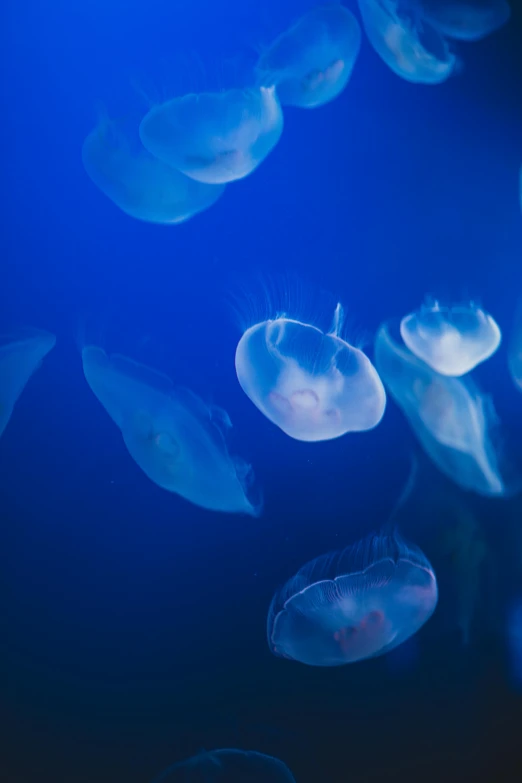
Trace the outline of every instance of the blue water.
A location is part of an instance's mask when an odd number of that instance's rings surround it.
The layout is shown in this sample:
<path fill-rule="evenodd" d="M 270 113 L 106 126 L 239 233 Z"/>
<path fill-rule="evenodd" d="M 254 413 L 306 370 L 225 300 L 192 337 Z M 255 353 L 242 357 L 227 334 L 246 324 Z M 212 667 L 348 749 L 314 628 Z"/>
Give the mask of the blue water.
<path fill-rule="evenodd" d="M 131 220 L 99 193 L 84 173 L 79 151 L 102 106 L 113 115 L 139 109 L 141 94 L 219 85 L 226 78 L 240 79 L 264 44 L 314 3 L 177 0 L 14 3 L 2 11 L 2 204 L 0 318 L 2 329 L 25 323 L 56 333 L 58 343 L 26 388 L 0 443 L 1 709 L 4 724 L 0 771 L 8 783 L 55 781 L 110 783 L 148 781 L 170 764 L 207 748 L 241 747 L 275 755 L 288 763 L 298 783 L 344 783 L 387 780 L 519 780 L 521 699 L 508 666 L 505 609 L 520 580 L 522 500 L 488 501 L 453 488 L 421 455 L 420 479 L 402 514 L 404 527 L 438 567 L 441 597 L 437 613 L 403 654 L 325 671 L 275 659 L 266 645 L 266 614 L 274 589 L 310 558 L 350 543 L 384 523 L 406 480 L 416 442 L 392 402 L 376 430 L 317 444 L 293 441 L 265 420 L 243 393 L 234 374 L 234 350 L 240 334 L 226 300 L 234 286 L 290 270 L 343 299 L 353 336 L 369 349 L 380 322 L 414 309 L 427 293 L 449 298 L 478 297 L 508 336 L 522 288 L 522 223 L 518 193 L 522 146 L 522 13 L 517 2 L 509 25 L 483 42 L 463 47 L 461 73 L 436 88 L 410 84 L 392 74 L 364 41 L 351 82 L 339 99 L 315 111 L 287 110 L 282 140 L 257 172 L 231 187 L 213 208 L 180 226 L 162 227 Z M 233 419 L 233 448 L 251 462 L 265 494 L 262 518 L 212 514 L 159 489 L 142 474 L 123 448 L 120 434 L 85 384 L 77 342 L 86 329 L 91 340 L 153 366 L 227 410 Z M 456 608 L 467 571 L 455 555 L 443 553 L 444 532 L 465 512 L 474 516 L 488 545 L 488 567 L 477 598 L 470 642 L 463 645 Z M 480 372 L 520 458 L 521 400 L 507 374 L 505 353 L 499 352 Z"/>

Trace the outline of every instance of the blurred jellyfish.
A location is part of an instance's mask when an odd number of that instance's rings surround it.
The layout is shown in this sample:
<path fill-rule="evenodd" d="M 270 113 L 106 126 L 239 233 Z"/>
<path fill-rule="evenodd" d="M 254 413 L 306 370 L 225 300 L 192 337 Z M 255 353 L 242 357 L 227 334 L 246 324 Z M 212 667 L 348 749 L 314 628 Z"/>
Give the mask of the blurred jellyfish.
<path fill-rule="evenodd" d="M 508 22 L 511 14 L 510 6 L 506 0 L 419 0 L 423 14 L 427 21 L 443 35 L 457 40 L 468 41 L 477 41 L 496 31 Z"/>
<path fill-rule="evenodd" d="M 280 35 L 260 58 L 257 68 L 261 83 L 276 86 L 278 98 L 283 106 L 295 106 L 305 108 L 314 108 L 332 100 L 340 94 L 348 82 L 360 49 L 361 41 L 361 32 L 359 24 L 351 12 L 338 3 L 314 8 L 299 19 L 291 28 Z"/>
<path fill-rule="evenodd" d="M 517 387 L 522 391 L 522 302 L 520 302 L 515 316 L 512 334 L 508 352 L 508 362 L 511 375 Z"/>
<path fill-rule="evenodd" d="M 491 401 L 482 394 L 470 378 L 460 379 L 442 376 L 416 357 L 403 345 L 393 339 L 388 324 L 383 324 L 376 337 L 375 352 L 376 366 L 390 393 L 407 418 L 415 434 L 428 455 L 442 472 L 462 487 L 484 495 L 501 496 L 515 490 L 515 485 L 511 486 L 504 481 L 500 473 L 498 451 L 494 448 L 492 440 L 493 431 L 498 422 Z M 517 489 L 520 482 L 516 479 Z"/>
<path fill-rule="evenodd" d="M 386 402 L 384 387 L 373 365 L 365 354 L 342 339 L 343 309 L 338 303 L 330 331 L 326 334 L 314 325 L 282 315 L 256 323 L 245 330 L 237 346 L 235 360 L 236 372 L 240 384 L 246 394 L 265 416 L 292 438 L 307 441 L 318 441 L 336 438 L 348 432 L 370 430 L 379 423 L 384 413 Z"/>
<path fill-rule="evenodd" d="M 0 336 L 0 436 L 2 435 L 13 412 L 14 406 L 31 376 L 40 365 L 43 359 L 54 347 L 56 340 L 55 336 L 47 332 L 38 330 L 25 330 L 19 333 Z"/>
<path fill-rule="evenodd" d="M 476 305 L 447 307 L 436 304 L 424 306 L 419 310 L 404 317 L 400 325 L 400 331 L 403 341 L 412 353 L 441 375 L 452 376 L 462 376 L 493 355 L 501 343 L 501 332 L 495 320 L 487 313 Z"/>
<path fill-rule="evenodd" d="M 283 129 L 283 115 L 274 86 L 241 90 L 235 89 L 219 93 L 188 94 L 153 107 L 143 119 L 140 126 L 140 137 L 146 149 L 160 160 L 196 181 L 213 185 L 226 183 L 246 177 L 264 160 L 279 140 Z"/>
<path fill-rule="evenodd" d="M 239 458 L 228 455 L 226 433 L 231 426 L 227 413 L 222 409 L 205 405 L 201 399 L 187 389 L 174 387 L 168 377 L 122 356 L 114 355 L 109 358 L 101 348 L 86 346 L 82 352 L 83 368 L 86 379 L 95 395 L 120 429 L 129 453 L 148 478 L 162 488 L 178 494 L 195 504 L 210 510 L 258 515 L 260 511 L 260 504 L 254 504 L 248 497 L 253 479 L 250 466 Z"/>
<path fill-rule="evenodd" d="M 416 83 L 437 84 L 446 80 L 453 72 L 457 66 L 457 57 L 451 52 L 446 39 L 421 17 L 419 0 L 358 0 L 363 25 L 372 46 L 388 67 L 405 80 Z"/>
<path fill-rule="evenodd" d="M 253 751 L 246 751 L 234 749 L 221 749 L 201 753 L 189 759 L 174 765 L 163 772 L 159 777 L 155 779 L 154 783 L 248 783 L 291 783 L 295 783 L 294 777 L 286 765 L 281 761 L 273 757 Z"/>
<path fill-rule="evenodd" d="M 116 123 L 103 119 L 85 139 L 82 150 L 82 160 L 86 172 L 95 185 L 125 213 L 137 219 L 160 224 L 178 224 L 213 205 L 224 191 L 224 186 L 208 185 L 196 182 L 158 160 L 145 149 L 138 138 L 134 139 L 132 133 L 127 134 Z"/>
<path fill-rule="evenodd" d="M 436 579 L 432 567 L 420 549 L 404 541 L 397 533 L 373 535 L 342 551 L 322 556 L 306 564 L 274 596 L 268 613 L 267 630 L 269 647 L 275 655 L 315 666 L 337 666 L 384 654 L 400 644 L 418 631 L 434 611 L 438 596 Z"/>

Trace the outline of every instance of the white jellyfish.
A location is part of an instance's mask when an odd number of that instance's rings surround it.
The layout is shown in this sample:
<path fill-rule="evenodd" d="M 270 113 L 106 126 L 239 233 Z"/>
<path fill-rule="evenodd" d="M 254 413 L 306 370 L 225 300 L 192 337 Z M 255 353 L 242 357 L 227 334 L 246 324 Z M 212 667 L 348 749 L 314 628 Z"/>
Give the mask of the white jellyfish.
<path fill-rule="evenodd" d="M 86 172 L 95 185 L 125 213 L 137 219 L 160 224 L 179 224 L 213 205 L 223 193 L 224 185 L 207 185 L 195 181 L 157 159 L 145 149 L 138 138 L 133 138 L 132 133 L 127 133 L 115 122 L 103 118 L 86 138 L 82 148 L 82 160 Z"/>
<path fill-rule="evenodd" d="M 372 46 L 385 63 L 399 76 L 408 81 L 416 83 L 437 84 L 446 80 L 454 71 L 457 65 L 457 58 L 451 51 L 444 37 L 422 18 L 418 3 L 413 1 L 404 3 L 399 0 L 358 0 L 363 25 Z"/>
<path fill-rule="evenodd" d="M 40 365 L 43 359 L 54 347 L 56 340 L 54 335 L 44 331 L 27 329 L 16 334 L 2 335 L 0 339 L 0 437 L 4 431 L 12 414 L 15 404 L 31 376 Z"/>
<path fill-rule="evenodd" d="M 84 374 L 91 389 L 121 431 L 127 450 L 149 479 L 164 489 L 178 494 L 195 504 L 210 510 L 258 515 L 262 506 L 249 498 L 254 483 L 250 466 L 241 459 L 229 455 L 226 442 L 226 433 L 231 424 L 227 413 L 222 409 L 205 405 L 201 399 L 187 389 L 175 387 L 168 377 L 122 356 L 109 356 L 99 347 L 86 346 L 82 352 Z"/>
<path fill-rule="evenodd" d="M 477 41 L 491 34 L 506 24 L 511 16 L 510 6 L 507 0 L 419 0 L 424 17 L 442 34 L 450 38 L 465 41 Z"/>
<path fill-rule="evenodd" d="M 475 304 L 446 307 L 436 304 L 424 306 L 403 318 L 400 325 L 402 339 L 410 351 L 441 375 L 458 376 L 466 374 L 495 353 L 501 342 L 501 331 L 493 317 Z"/>
<path fill-rule="evenodd" d="M 274 86 L 266 87 L 261 86 L 244 90 L 234 89 L 218 93 L 189 94 L 166 102 L 153 107 L 142 120 L 140 127 L 140 137 L 146 149 L 160 160 L 200 183 L 222 184 L 246 177 L 264 160 L 279 140 L 283 129 L 283 115 Z"/>
<path fill-rule="evenodd" d="M 265 84 L 276 84 L 278 97 L 282 105 L 312 108 L 325 104 L 339 95 L 349 81 L 361 44 L 361 32 L 359 24 L 351 12 L 339 4 L 317 6 L 304 15 L 291 27 L 282 33 L 260 57 L 257 67 L 260 80 Z"/>

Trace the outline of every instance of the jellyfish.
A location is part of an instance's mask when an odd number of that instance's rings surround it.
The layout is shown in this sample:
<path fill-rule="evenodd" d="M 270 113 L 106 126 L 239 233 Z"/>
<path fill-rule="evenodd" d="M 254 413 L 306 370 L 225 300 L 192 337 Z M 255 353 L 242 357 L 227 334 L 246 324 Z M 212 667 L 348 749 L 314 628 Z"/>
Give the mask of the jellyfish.
<path fill-rule="evenodd" d="M 378 425 L 384 413 L 386 401 L 384 388 L 375 368 L 363 351 L 351 345 L 340 336 L 343 324 L 343 309 L 338 303 L 330 331 L 326 334 L 314 325 L 284 315 L 256 323 L 245 330 L 237 346 L 235 358 L 236 373 L 242 389 L 264 415 L 292 438 L 305 441 L 318 441 L 336 438 L 348 432 L 368 430 Z"/>
<path fill-rule="evenodd" d="M 458 64 L 456 56 L 451 52 L 444 37 L 422 18 L 419 7 L 419 0 L 358 0 L 363 25 L 372 46 L 389 68 L 402 78 L 413 83 L 436 84 L 443 82 L 452 74 Z"/>
<path fill-rule="evenodd" d="M 269 647 L 275 655 L 314 666 L 338 666 L 381 655 L 393 649 L 417 632 L 434 611 L 438 596 L 437 583 L 433 569 L 422 551 L 394 533 L 373 535 L 341 551 L 321 556 L 303 566 L 273 597 L 268 616 L 267 629 Z"/>
<path fill-rule="evenodd" d="M 509 370 L 513 380 L 518 389 L 522 392 L 522 300 L 518 306 L 514 322 L 513 330 L 508 352 L 508 360 Z"/>
<path fill-rule="evenodd" d="M 2 435 L 9 421 L 16 403 L 31 376 L 40 365 L 45 356 L 51 351 L 56 341 L 55 335 L 39 330 L 28 329 L 15 334 L 3 335 L 0 339 L 0 436 Z"/>
<path fill-rule="evenodd" d="M 85 139 L 82 150 L 82 160 L 86 172 L 95 185 L 125 213 L 137 219 L 160 224 L 176 224 L 181 223 L 213 205 L 223 193 L 224 185 L 205 185 L 187 177 L 154 157 L 143 146 L 138 138 L 134 139 L 132 133 L 125 133 L 117 123 L 103 119 Z"/>
<path fill-rule="evenodd" d="M 361 46 L 361 32 L 359 24 L 351 12 L 338 3 L 314 8 L 299 19 L 291 28 L 280 35 L 260 58 L 257 67 L 259 77 L 264 84 L 276 84 L 278 98 L 283 106 L 295 106 L 305 108 L 316 108 L 336 98 L 348 83 Z"/>
<path fill-rule="evenodd" d="M 436 304 L 424 306 L 419 310 L 404 317 L 400 325 L 400 330 L 403 341 L 412 353 L 441 375 L 450 376 L 462 376 L 493 355 L 501 343 L 501 332 L 493 317 L 476 305 L 447 307 Z"/>
<path fill-rule="evenodd" d="M 153 107 L 143 119 L 140 126 L 140 137 L 146 149 L 164 163 L 176 169 L 196 181 L 216 185 L 244 178 L 256 169 L 278 142 L 283 128 L 283 115 L 274 86 L 264 86 L 243 90 L 235 89 L 219 93 L 188 94 Z"/>
<path fill-rule="evenodd" d="M 404 346 L 393 339 L 389 325 L 383 324 L 378 333 L 375 346 L 376 366 L 390 393 L 407 418 L 417 438 L 428 455 L 441 471 L 461 487 L 485 496 L 503 496 L 515 490 L 515 484 L 504 480 L 499 467 L 500 456 L 493 439 L 498 423 L 492 402 L 482 394 L 470 378 L 465 379 L 442 376 L 420 360 Z"/>
<path fill-rule="evenodd" d="M 84 374 L 91 389 L 121 431 L 126 448 L 133 459 L 149 479 L 162 488 L 175 493 L 197 505 L 210 510 L 258 515 L 262 507 L 250 497 L 254 491 L 251 467 L 241 459 L 228 455 L 226 436 L 231 424 L 227 412 L 215 406 L 208 406 L 190 390 L 174 386 L 168 377 L 120 355 L 109 356 L 100 348 L 86 345 L 82 352 Z"/>
<path fill-rule="evenodd" d="M 247 751 L 235 749 L 221 749 L 202 752 L 184 761 L 175 764 L 167 769 L 155 779 L 154 783 L 247 783 L 295 783 L 295 779 L 287 766 L 277 758 L 254 751 Z"/>
<path fill-rule="evenodd" d="M 510 6 L 506 0 L 420 0 L 423 15 L 426 20 L 443 35 L 457 40 L 468 41 L 477 41 L 495 32 L 507 23 L 511 14 Z"/>

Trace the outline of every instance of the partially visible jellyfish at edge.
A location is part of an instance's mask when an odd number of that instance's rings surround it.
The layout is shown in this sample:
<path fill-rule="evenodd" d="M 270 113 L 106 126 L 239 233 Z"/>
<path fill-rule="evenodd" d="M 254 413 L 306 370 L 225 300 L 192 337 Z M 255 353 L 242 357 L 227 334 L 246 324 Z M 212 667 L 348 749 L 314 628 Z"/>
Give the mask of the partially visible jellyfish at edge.
<path fill-rule="evenodd" d="M 501 28 L 510 20 L 511 10 L 507 0 L 417 0 L 421 7 L 424 18 L 443 35 L 458 40 L 471 42 L 480 40 Z"/>
<path fill-rule="evenodd" d="M 84 374 L 92 391 L 121 431 L 127 451 L 148 478 L 162 488 L 178 494 L 193 503 L 209 510 L 258 516 L 261 512 L 261 501 L 253 498 L 256 493 L 251 467 L 240 458 L 230 456 L 227 446 L 227 433 L 231 426 L 228 414 L 216 406 L 208 406 L 190 390 L 175 386 L 167 376 L 120 355 L 109 356 L 100 348 L 86 345 L 82 352 Z"/>
<path fill-rule="evenodd" d="M 419 548 L 403 540 L 398 532 L 373 535 L 341 551 L 321 556 L 305 565 L 275 593 L 270 606 L 267 622 L 268 645 L 275 655 L 313 666 L 338 666 L 382 655 L 396 647 L 417 632 L 434 612 L 438 598 L 437 580 L 430 563 Z"/>
<path fill-rule="evenodd" d="M 255 751 L 248 751 L 236 749 L 218 749 L 220 750 L 204 751 L 190 758 L 175 764 L 168 768 L 155 779 L 152 783 L 247 783 L 295 783 L 295 779 L 287 766 L 280 759 Z"/>
<path fill-rule="evenodd" d="M 197 182 L 154 157 L 142 145 L 136 133 L 127 132 L 116 122 L 103 118 L 85 139 L 82 149 L 82 160 L 86 172 L 96 186 L 125 213 L 136 219 L 159 224 L 179 224 L 212 206 L 224 192 L 224 185 L 208 185 Z"/>
<path fill-rule="evenodd" d="M 52 334 L 43 330 L 25 329 L 15 333 L 0 335 L 0 436 L 2 435 L 11 417 L 15 405 L 30 378 L 38 368 L 45 357 L 54 347 L 57 338 Z"/>
<path fill-rule="evenodd" d="M 361 32 L 359 24 L 353 14 L 339 3 L 317 6 L 301 17 L 287 30 L 280 34 L 261 56 L 257 65 L 258 76 L 263 84 L 276 86 L 278 98 L 283 106 L 294 106 L 304 108 L 314 108 L 333 100 L 342 92 L 349 80 L 361 46 Z"/>
<path fill-rule="evenodd" d="M 518 305 L 516 314 L 514 320 L 511 337 L 508 349 L 508 365 L 511 376 L 517 388 L 522 392 L 522 299 Z"/>

